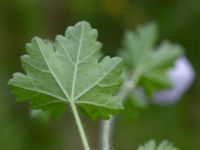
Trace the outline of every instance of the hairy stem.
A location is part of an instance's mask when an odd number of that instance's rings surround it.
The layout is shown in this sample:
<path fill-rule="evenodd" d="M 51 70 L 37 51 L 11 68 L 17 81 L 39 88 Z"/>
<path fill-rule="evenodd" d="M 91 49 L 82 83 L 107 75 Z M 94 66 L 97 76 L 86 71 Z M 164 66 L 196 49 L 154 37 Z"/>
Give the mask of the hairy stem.
<path fill-rule="evenodd" d="M 102 150 L 111 150 L 112 148 L 111 143 L 112 137 L 112 133 L 114 129 L 114 123 L 116 119 L 116 117 L 112 116 L 110 119 L 102 122 L 102 137 L 101 142 L 102 146 Z M 140 72 L 138 70 L 131 79 L 127 78 L 121 89 L 118 93 L 117 95 L 119 96 L 122 102 L 125 101 L 130 92 L 132 92 L 136 86 L 139 80 L 140 76 Z"/>
<path fill-rule="evenodd" d="M 116 118 L 117 117 L 112 116 L 114 117 L 112 117 L 108 120 L 102 121 L 102 127 L 101 131 L 102 129 L 101 133 L 102 131 L 101 135 L 102 133 L 101 137 L 102 136 L 101 138 L 102 150 L 110 150 L 112 146 L 111 143 L 113 128 L 114 128 L 113 125 L 114 127 L 114 122 Z"/>
<path fill-rule="evenodd" d="M 79 116 L 78 111 L 74 103 L 73 102 L 69 103 L 71 104 L 71 107 L 74 115 L 75 121 L 79 131 L 81 139 L 82 139 L 82 142 L 85 150 L 90 150 L 89 144 L 84 130 L 81 120 Z"/>

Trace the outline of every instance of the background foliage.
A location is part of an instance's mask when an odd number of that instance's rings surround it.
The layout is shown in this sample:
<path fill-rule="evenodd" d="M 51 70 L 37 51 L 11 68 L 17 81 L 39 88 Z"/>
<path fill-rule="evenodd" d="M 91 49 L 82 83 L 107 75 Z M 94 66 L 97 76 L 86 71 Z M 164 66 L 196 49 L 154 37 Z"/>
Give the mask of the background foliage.
<path fill-rule="evenodd" d="M 86 20 L 90 22 L 94 28 L 97 28 L 99 32 L 99 40 L 104 44 L 103 47 L 104 52 L 112 56 L 116 55 L 119 47 L 121 47 L 121 41 L 124 30 L 129 29 L 135 29 L 136 25 L 144 24 L 150 21 L 155 21 L 159 24 L 160 34 L 159 39 L 170 39 L 172 42 L 181 43 L 186 50 L 186 55 L 190 60 L 196 71 L 196 79 L 192 87 L 184 96 L 180 102 L 172 106 L 166 106 L 164 107 L 153 105 L 149 108 L 139 113 L 135 112 L 130 112 L 134 116 L 130 119 L 124 118 L 124 113 L 120 114 L 116 127 L 116 131 L 114 137 L 114 143 L 116 150 L 124 149 L 129 150 L 135 149 L 139 145 L 153 138 L 159 141 L 166 139 L 173 141 L 174 145 L 184 150 L 200 150 L 200 145 L 199 141 L 200 135 L 200 103 L 199 99 L 200 95 L 200 80 L 199 76 L 200 70 L 199 62 L 200 36 L 200 0 L 154 0 L 150 1 L 146 0 L 47 0 L 19 0 L 11 1 L 1 0 L 0 3 L 0 134 L 0 149 L 13 150 L 42 150 L 46 149 L 50 150 L 81 149 L 81 142 L 75 124 L 71 123 L 73 120 L 69 111 L 61 118 L 57 119 L 52 119 L 46 123 L 30 118 L 30 113 L 28 104 L 17 104 L 11 95 L 7 86 L 7 82 L 13 72 L 21 71 L 19 56 L 25 53 L 24 46 L 35 35 L 45 38 L 52 39 L 57 34 L 62 34 L 67 26 L 81 20 Z M 97 145 L 92 149 L 98 149 L 98 141 L 99 129 L 97 128 L 98 122 L 93 122 L 84 117 L 85 126 L 89 135 L 92 145 Z"/>

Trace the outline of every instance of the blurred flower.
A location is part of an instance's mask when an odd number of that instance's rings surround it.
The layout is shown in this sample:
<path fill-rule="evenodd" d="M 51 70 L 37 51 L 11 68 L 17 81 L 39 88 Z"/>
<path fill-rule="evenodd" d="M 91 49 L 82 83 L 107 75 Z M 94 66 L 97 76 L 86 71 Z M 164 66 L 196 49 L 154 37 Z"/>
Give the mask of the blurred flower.
<path fill-rule="evenodd" d="M 193 68 L 189 61 L 184 57 L 177 59 L 173 68 L 169 70 L 168 75 L 172 83 L 172 87 L 171 89 L 159 91 L 154 93 L 153 99 L 154 103 L 161 105 L 171 104 L 177 102 L 188 88 L 190 87 L 194 79 L 195 75 L 194 69 Z"/>

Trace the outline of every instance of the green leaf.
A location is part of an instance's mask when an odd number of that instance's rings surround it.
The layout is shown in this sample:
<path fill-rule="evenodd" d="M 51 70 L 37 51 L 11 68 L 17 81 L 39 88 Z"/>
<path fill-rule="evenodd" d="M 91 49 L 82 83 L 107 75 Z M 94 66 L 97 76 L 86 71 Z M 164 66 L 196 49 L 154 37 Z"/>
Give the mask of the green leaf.
<path fill-rule="evenodd" d="M 123 44 L 123 48 L 120 54 L 124 60 L 127 67 L 127 70 L 130 72 L 136 73 L 136 72 L 140 74 L 139 86 L 142 86 L 145 90 L 148 95 L 150 95 L 156 90 L 164 88 L 169 88 L 171 85 L 170 81 L 167 75 L 167 72 L 172 65 L 173 65 L 175 60 L 182 55 L 183 49 L 179 45 L 175 44 L 171 44 L 170 42 L 166 41 L 162 42 L 159 47 L 155 47 L 156 42 L 158 34 L 158 32 L 157 25 L 154 23 L 150 23 L 145 26 L 139 27 L 135 32 L 129 31 L 126 32 L 124 36 Z"/>
<path fill-rule="evenodd" d="M 123 81 L 122 76 L 123 68 L 121 59 L 117 57 L 112 58 L 108 57 L 104 57 L 101 61 L 99 60 L 100 50 L 102 46 L 101 42 L 96 41 L 98 34 L 97 30 L 91 28 L 89 23 L 82 21 L 73 26 L 68 27 L 65 33 L 65 36 L 59 35 L 56 38 L 54 43 L 36 37 L 31 40 L 31 43 L 26 44 L 26 50 L 28 54 L 21 57 L 21 62 L 26 74 L 19 73 L 15 73 L 9 83 L 12 87 L 13 92 L 17 97 L 19 102 L 27 100 L 31 103 L 32 108 L 58 112 L 62 112 L 65 110 L 68 103 L 74 103 L 82 108 L 93 118 L 100 117 L 108 119 L 110 115 L 123 108 L 121 102 L 115 95 Z M 102 109 L 107 111 L 105 113 L 100 113 Z"/>
<path fill-rule="evenodd" d="M 142 146 L 139 147 L 138 150 L 179 150 L 179 149 L 174 147 L 173 144 L 172 144 L 167 141 L 165 141 L 161 142 L 158 146 L 155 141 L 151 140 L 153 141 L 150 141 Z"/>

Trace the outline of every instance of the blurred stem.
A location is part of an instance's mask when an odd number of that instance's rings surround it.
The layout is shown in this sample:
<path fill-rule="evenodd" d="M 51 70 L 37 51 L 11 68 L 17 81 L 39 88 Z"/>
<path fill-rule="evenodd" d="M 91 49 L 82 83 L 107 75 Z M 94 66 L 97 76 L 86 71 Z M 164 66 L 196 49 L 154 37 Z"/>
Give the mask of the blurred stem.
<path fill-rule="evenodd" d="M 102 146 L 102 150 L 111 150 L 112 133 L 114 129 L 114 123 L 116 119 L 117 118 L 113 116 L 108 120 L 106 120 L 102 122 L 102 136 L 101 140 Z M 117 95 L 119 96 L 122 102 L 124 102 L 128 96 L 130 92 L 132 92 L 134 90 L 138 83 L 141 73 L 140 71 L 136 71 L 134 75 L 129 79 L 130 78 L 127 78 L 121 89 L 118 93 Z"/>
<path fill-rule="evenodd" d="M 85 150 L 90 150 L 89 144 L 84 130 L 81 120 L 79 116 L 78 111 L 74 103 L 74 102 L 69 103 L 71 104 L 71 107 L 74 115 L 75 121 L 79 131 L 82 141 L 83 145 Z"/>

